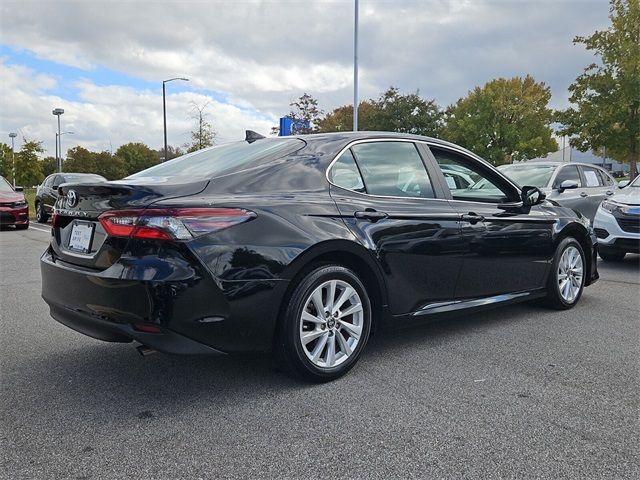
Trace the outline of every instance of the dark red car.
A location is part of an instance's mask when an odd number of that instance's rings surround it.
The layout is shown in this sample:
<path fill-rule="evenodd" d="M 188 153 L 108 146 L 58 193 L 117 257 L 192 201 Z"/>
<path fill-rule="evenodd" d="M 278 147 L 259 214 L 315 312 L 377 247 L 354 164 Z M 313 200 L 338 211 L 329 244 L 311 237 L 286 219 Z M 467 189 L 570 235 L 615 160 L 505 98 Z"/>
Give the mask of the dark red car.
<path fill-rule="evenodd" d="M 29 226 L 29 213 L 28 204 L 22 192 L 22 187 L 13 187 L 5 178 L 0 176 L 0 226 L 13 225 L 18 229 L 27 229 Z"/>

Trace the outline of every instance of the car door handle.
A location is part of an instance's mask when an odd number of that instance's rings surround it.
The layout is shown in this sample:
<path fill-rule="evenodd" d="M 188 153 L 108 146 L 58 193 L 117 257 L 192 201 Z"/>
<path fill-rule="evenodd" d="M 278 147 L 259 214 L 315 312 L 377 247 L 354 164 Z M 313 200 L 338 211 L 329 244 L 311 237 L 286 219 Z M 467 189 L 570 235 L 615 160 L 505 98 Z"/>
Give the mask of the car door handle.
<path fill-rule="evenodd" d="M 469 212 L 468 214 L 463 214 L 461 218 L 462 218 L 462 220 L 470 223 L 471 224 L 475 224 L 477 223 L 485 220 L 485 216 L 479 215 L 473 212 Z"/>
<path fill-rule="evenodd" d="M 613 195 L 614 192 L 609 190 L 609 191 L 606 192 L 607 197 L 608 196 Z"/>
<path fill-rule="evenodd" d="M 362 219 L 370 220 L 372 222 L 376 222 L 379 220 L 387 218 L 389 216 L 386 212 L 382 212 L 371 209 L 371 210 L 360 211 L 356 211 L 354 214 L 355 218 Z"/>
<path fill-rule="evenodd" d="M 589 195 L 585 192 L 581 192 L 580 194 L 581 198 L 582 196 L 583 198 L 588 196 Z"/>

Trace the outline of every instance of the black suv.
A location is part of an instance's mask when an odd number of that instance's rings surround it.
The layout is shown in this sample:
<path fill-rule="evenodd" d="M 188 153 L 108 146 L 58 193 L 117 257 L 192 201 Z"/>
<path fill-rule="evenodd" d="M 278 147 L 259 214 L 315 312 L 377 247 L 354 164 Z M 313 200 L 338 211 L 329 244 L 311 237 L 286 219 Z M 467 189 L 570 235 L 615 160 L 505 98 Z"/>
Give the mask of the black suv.
<path fill-rule="evenodd" d="M 106 178 L 96 174 L 78 173 L 55 173 L 48 176 L 37 189 L 35 203 L 36 220 L 40 223 L 46 223 L 58 198 L 58 187 L 64 183 L 93 183 L 107 181 Z"/>

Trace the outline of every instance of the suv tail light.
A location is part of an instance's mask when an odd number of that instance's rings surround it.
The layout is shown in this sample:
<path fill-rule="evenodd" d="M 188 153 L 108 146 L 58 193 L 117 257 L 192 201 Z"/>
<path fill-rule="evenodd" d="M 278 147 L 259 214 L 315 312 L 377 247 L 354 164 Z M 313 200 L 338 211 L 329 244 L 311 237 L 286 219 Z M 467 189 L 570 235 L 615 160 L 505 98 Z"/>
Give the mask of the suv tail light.
<path fill-rule="evenodd" d="M 109 236 L 162 240 L 188 240 L 203 235 L 221 230 L 247 221 L 256 217 L 255 213 L 243 209 L 225 208 L 183 208 L 155 209 L 151 208 L 143 210 L 133 210 L 111 211 L 103 213 L 98 219 Z"/>

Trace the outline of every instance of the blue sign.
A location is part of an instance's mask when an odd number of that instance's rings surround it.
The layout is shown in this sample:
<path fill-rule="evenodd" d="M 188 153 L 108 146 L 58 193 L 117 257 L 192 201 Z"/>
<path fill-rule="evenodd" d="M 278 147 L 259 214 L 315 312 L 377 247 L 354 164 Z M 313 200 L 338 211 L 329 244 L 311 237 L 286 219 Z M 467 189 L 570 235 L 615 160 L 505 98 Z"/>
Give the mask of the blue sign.
<path fill-rule="evenodd" d="M 288 117 L 281 117 L 279 123 L 279 136 L 287 136 L 299 134 L 310 129 L 310 122 L 296 119 Z"/>

